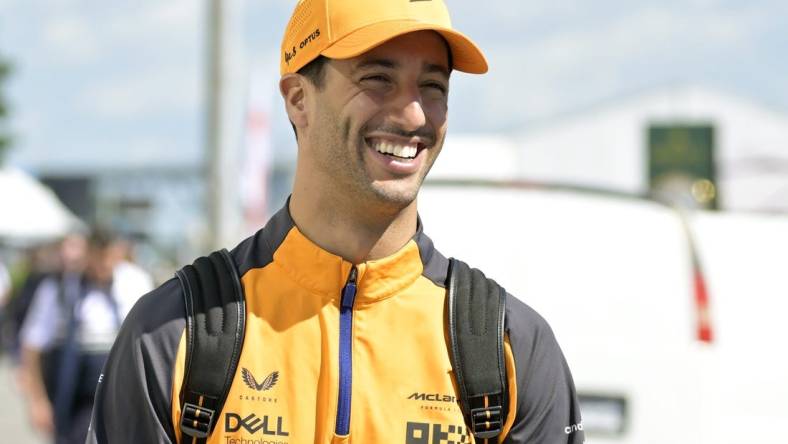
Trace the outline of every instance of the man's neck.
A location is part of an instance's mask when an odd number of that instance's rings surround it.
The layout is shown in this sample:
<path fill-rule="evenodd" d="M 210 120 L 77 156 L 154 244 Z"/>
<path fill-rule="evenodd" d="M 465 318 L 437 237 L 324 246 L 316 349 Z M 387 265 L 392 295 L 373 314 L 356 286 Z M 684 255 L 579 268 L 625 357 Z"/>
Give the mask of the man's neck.
<path fill-rule="evenodd" d="M 353 263 L 359 263 L 388 256 L 402 248 L 415 234 L 417 227 L 417 209 L 415 201 L 403 209 L 391 211 L 376 211 L 369 205 L 362 205 L 351 196 L 346 196 L 330 198 L 319 193 L 300 192 L 296 186 L 290 199 L 289 206 L 290 214 L 299 230 L 308 238 L 320 247 Z"/>

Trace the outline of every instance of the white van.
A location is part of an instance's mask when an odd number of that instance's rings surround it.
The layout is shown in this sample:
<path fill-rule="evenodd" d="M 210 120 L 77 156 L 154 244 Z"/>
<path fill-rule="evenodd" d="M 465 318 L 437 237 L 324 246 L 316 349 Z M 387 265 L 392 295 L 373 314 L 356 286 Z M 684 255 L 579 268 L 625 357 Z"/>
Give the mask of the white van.
<path fill-rule="evenodd" d="M 644 199 L 525 187 L 513 183 L 427 182 L 419 197 L 420 214 L 426 230 L 442 253 L 464 259 L 493 278 L 548 319 L 572 369 L 579 394 L 587 439 L 591 443 L 788 443 L 788 435 L 780 430 L 788 421 L 788 353 L 783 344 L 788 335 L 788 217 L 696 212 L 683 217 L 671 208 Z"/>

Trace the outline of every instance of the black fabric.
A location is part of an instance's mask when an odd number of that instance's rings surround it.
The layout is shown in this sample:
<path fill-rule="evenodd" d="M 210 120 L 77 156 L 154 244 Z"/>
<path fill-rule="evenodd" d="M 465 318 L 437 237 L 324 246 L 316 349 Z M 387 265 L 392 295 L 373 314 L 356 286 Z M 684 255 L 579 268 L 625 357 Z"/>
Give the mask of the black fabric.
<path fill-rule="evenodd" d="M 245 331 L 245 302 L 240 280 L 234 262 L 225 249 L 198 259 L 193 264 L 176 272 L 182 286 L 187 314 L 187 344 L 184 382 L 181 393 L 181 404 L 183 408 L 182 432 L 195 437 L 193 429 L 209 434 L 216 426 L 218 417 L 230 388 L 240 355 Z M 188 408 L 187 403 L 214 411 L 213 418 L 207 417 L 197 409 Z M 201 420 L 194 424 L 195 419 Z M 202 425 L 203 420 L 209 421 Z"/>
<path fill-rule="evenodd" d="M 412 239 L 415 241 L 418 247 L 421 261 L 423 265 L 423 271 L 422 275 L 439 287 L 446 288 L 446 281 L 449 264 L 449 260 L 438 251 L 434 246 L 433 242 L 423 231 L 423 227 L 420 217 L 417 220 L 417 230 Z"/>
<path fill-rule="evenodd" d="M 515 420 L 503 444 L 543 443 L 556 444 L 581 444 L 585 442 L 584 432 L 577 425 L 582 423 L 581 414 L 573 380 L 570 370 L 552 330 L 546 320 L 528 305 L 511 295 L 507 295 L 505 331 L 509 339 L 515 363 L 517 387 L 517 404 Z"/>
<path fill-rule="evenodd" d="M 499 434 L 506 416 L 506 400 L 507 396 L 505 360 L 503 346 L 503 331 L 504 327 L 506 292 L 495 282 L 485 277 L 483 273 L 456 259 L 451 259 L 448 280 L 448 314 L 450 349 L 455 376 L 460 392 L 460 402 L 468 426 L 478 438 L 492 438 Z M 484 426 L 476 426 L 477 418 L 485 418 Z"/>
<path fill-rule="evenodd" d="M 264 267 L 273 261 L 273 252 L 277 250 L 289 232 L 295 225 L 289 212 L 289 197 L 286 205 L 276 213 L 267 223 L 263 229 L 257 231 L 255 235 L 245 240 L 232 250 L 231 254 L 236 262 L 239 275 L 242 276 L 251 269 Z"/>
<path fill-rule="evenodd" d="M 57 430 L 55 438 L 55 444 L 84 444 L 88 430 L 91 417 L 92 405 L 92 395 L 89 401 L 81 402 L 75 405 L 73 415 L 65 430 Z"/>

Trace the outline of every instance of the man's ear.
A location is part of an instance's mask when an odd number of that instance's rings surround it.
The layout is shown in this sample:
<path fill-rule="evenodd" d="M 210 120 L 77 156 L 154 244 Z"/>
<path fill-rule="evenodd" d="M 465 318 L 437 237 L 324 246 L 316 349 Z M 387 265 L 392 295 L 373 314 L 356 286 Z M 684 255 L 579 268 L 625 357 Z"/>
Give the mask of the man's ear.
<path fill-rule="evenodd" d="M 305 128 L 308 124 L 305 99 L 305 90 L 307 80 L 302 76 L 296 73 L 283 75 L 279 83 L 280 92 L 284 100 L 287 114 L 289 119 L 296 128 Z"/>

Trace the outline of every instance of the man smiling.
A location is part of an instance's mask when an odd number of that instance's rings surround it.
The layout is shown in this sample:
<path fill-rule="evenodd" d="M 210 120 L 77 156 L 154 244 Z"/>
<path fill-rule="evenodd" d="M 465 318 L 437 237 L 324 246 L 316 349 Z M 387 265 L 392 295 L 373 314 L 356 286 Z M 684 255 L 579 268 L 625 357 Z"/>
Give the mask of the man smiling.
<path fill-rule="evenodd" d="M 417 195 L 423 180 L 441 151 L 447 128 L 449 80 L 453 70 L 484 74 L 488 66 L 480 50 L 464 35 L 452 29 L 446 5 L 440 0 L 301 0 L 296 7 L 282 41 L 280 91 L 298 142 L 298 159 L 291 198 L 263 229 L 233 250 L 228 257 L 243 286 L 245 327 L 235 373 L 228 375 L 226 403 L 195 395 L 186 382 L 203 370 L 191 362 L 183 295 L 191 291 L 175 278 L 143 298 L 130 315 L 114 347 L 98 389 L 89 441 L 102 443 L 151 442 L 266 443 L 431 443 L 487 441 L 473 436 L 458 402 L 461 396 L 447 343 L 445 316 L 449 263 L 424 233 L 417 214 Z M 583 431 L 571 375 L 549 326 L 538 314 L 511 296 L 505 297 L 505 372 L 508 383 L 507 404 L 496 441 L 507 443 L 582 443 Z M 196 430 L 204 419 L 206 434 Z"/>
<path fill-rule="evenodd" d="M 320 71 L 316 83 L 300 74 L 285 73 L 280 84 L 288 114 L 298 134 L 299 152 L 294 188 L 290 203 L 290 212 L 300 230 L 309 238 L 319 242 L 320 246 L 355 263 L 386 256 L 401 248 L 416 232 L 416 198 L 420 185 L 441 150 L 446 131 L 449 76 L 449 57 L 445 40 L 434 31 L 416 31 L 395 38 L 350 59 L 318 60 Z"/>

